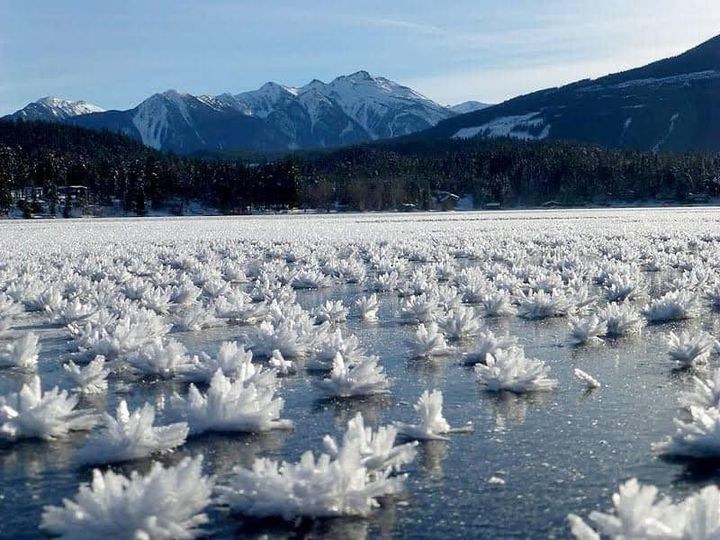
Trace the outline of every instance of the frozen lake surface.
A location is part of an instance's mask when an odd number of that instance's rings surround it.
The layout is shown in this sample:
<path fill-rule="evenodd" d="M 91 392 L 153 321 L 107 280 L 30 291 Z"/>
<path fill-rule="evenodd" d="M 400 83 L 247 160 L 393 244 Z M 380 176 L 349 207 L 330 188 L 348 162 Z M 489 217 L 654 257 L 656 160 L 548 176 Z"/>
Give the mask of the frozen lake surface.
<path fill-rule="evenodd" d="M 694 375 L 708 376 L 718 362 L 714 352 L 707 363 L 682 370 L 668 354 L 668 333 L 704 330 L 718 337 L 718 316 L 705 294 L 714 288 L 720 259 L 720 211 L 714 207 L 481 213 L 405 214 L 0 222 L 0 291 L 9 289 L 19 272 L 33 273 L 46 286 L 75 273 L 96 281 L 92 266 L 106 273 L 117 265 L 148 282 L 154 278 L 143 271 L 188 257 L 206 268 L 220 268 L 225 260 L 237 261 L 250 279 L 229 287 L 252 292 L 256 260 L 281 266 L 288 275 L 305 267 L 322 268 L 327 258 L 361 260 L 368 274 L 359 284 L 335 276 L 329 287 L 296 290 L 298 305 L 311 313 L 327 300 L 340 300 L 351 309 L 347 321 L 338 324 L 344 335 L 355 334 L 368 354 L 377 355 L 392 383 L 389 395 L 326 399 L 314 383 L 328 375 L 299 369 L 297 374 L 282 378 L 277 393 L 286 401 L 280 417 L 294 421 L 294 429 L 256 434 L 206 434 L 192 438 L 174 452 L 154 458 L 169 465 L 186 456 L 205 455 L 204 470 L 221 481 L 236 466 L 250 467 L 256 457 L 296 462 L 306 450 L 321 452 L 323 435 L 339 437 L 358 410 L 372 427 L 415 420 L 413 405 L 424 389 L 440 389 L 444 395 L 444 414 L 451 426 L 473 425 L 475 431 L 419 444 L 417 458 L 402 469 L 408 475 L 402 494 L 385 501 L 367 517 L 286 522 L 233 515 L 217 504 L 209 507 L 210 522 L 201 529 L 211 537 L 293 537 L 299 528 L 312 535 L 342 538 L 389 537 L 436 538 L 568 538 L 567 513 L 587 516 L 592 510 L 609 510 L 611 496 L 623 481 L 635 477 L 677 500 L 720 480 L 715 462 L 661 458 L 650 447 L 675 432 L 673 418 L 682 417 L 678 397 L 692 388 Z M 366 295 L 383 267 L 401 260 L 398 288 L 442 260 L 452 268 L 446 285 L 456 284 L 463 269 L 477 269 L 497 286 L 502 271 L 518 280 L 511 293 L 551 289 L 556 275 L 558 291 L 584 285 L 597 300 L 577 313 L 588 317 L 608 304 L 606 286 L 593 279 L 608 263 L 619 271 L 637 269 L 645 291 L 628 301 L 639 309 L 669 290 L 689 290 L 700 299 L 701 309 L 696 318 L 645 325 L 640 334 L 608 339 L 597 345 L 574 346 L 569 339 L 568 318 L 482 317 L 482 309 L 471 303 L 487 330 L 516 337 L 527 356 L 544 361 L 559 384 L 553 392 L 489 393 L 478 384 L 473 369 L 462 364 L 463 353 L 472 349 L 474 339 L 453 343 L 456 352 L 444 358 L 412 358 L 408 344 L 418 328 L 401 317 L 403 301 L 396 290 L 381 292 L 378 322 L 362 321 L 351 307 L 358 298 Z M 88 435 L 75 432 L 70 438 L 56 441 L 27 440 L 0 442 L 0 538 L 36 538 L 43 508 L 74 496 L 80 484 L 91 480 L 91 468 L 73 466 L 72 457 Z M 74 388 L 61 366 L 79 353 L 71 333 L 43 310 L 19 314 L 0 338 L 0 346 L 32 330 L 41 338 L 38 371 L 44 387 Z M 111 376 L 107 394 L 82 397 L 82 405 L 111 412 L 125 398 L 132 409 L 148 402 L 157 405 L 159 424 L 166 420 L 164 404 L 172 393 L 186 394 L 187 382 Z M 227 325 L 196 331 L 172 331 L 168 336 L 185 344 L 190 354 L 214 354 L 225 340 L 253 346 L 256 325 Z M 0 370 L 0 394 L 16 391 L 29 375 L 13 369 Z M 589 391 L 572 374 L 576 367 L 591 373 L 603 386 Z M 148 471 L 151 458 L 111 466 L 117 471 Z"/>

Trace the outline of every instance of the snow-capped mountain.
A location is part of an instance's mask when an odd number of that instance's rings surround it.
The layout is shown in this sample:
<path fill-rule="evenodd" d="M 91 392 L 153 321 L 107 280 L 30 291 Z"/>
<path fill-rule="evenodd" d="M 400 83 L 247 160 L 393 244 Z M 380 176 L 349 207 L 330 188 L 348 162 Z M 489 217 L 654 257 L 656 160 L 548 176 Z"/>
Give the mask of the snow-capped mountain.
<path fill-rule="evenodd" d="M 195 96 L 171 90 L 151 96 L 134 108 L 126 111 L 88 111 L 79 115 L 42 119 L 63 121 L 95 129 L 108 129 L 126 134 L 154 148 L 184 153 L 206 150 L 234 150 L 279 151 L 291 149 L 327 148 L 410 134 L 430 127 L 457 114 L 450 108 L 440 105 L 411 89 L 382 77 L 374 77 L 365 71 L 359 71 L 350 75 L 339 77 L 327 84 L 316 79 L 301 87 L 292 87 L 270 82 L 256 90 L 237 94 L 226 93 L 215 96 Z M 18 111 L 12 118 L 25 118 Z"/>
<path fill-rule="evenodd" d="M 484 109 L 493 105 L 484 103 L 478 101 L 470 100 L 455 105 L 449 106 L 450 110 L 458 114 L 464 114 Z"/>
<path fill-rule="evenodd" d="M 104 109 L 85 101 L 70 101 L 54 97 L 48 96 L 31 103 L 8 117 L 16 120 L 39 121 L 60 121 L 81 115 L 100 112 L 104 112 Z"/>
<path fill-rule="evenodd" d="M 595 79 L 587 79 L 558 88 L 552 88 L 517 97 L 500 104 L 447 119 L 426 131 L 412 136 L 424 139 L 437 138 L 508 137 L 520 139 L 561 139 L 588 142 L 606 146 L 658 151 L 720 150 L 720 35 L 680 55 L 655 62 L 645 66 Z"/>
<path fill-rule="evenodd" d="M 411 89 L 381 77 L 374 78 L 365 71 L 360 71 L 351 75 L 338 77 L 327 85 L 317 80 L 298 90 L 300 96 L 311 92 L 338 104 L 345 114 L 364 129 L 372 139 L 388 138 L 407 134 L 423 129 L 422 125 L 431 126 L 452 115 L 447 109 Z"/>

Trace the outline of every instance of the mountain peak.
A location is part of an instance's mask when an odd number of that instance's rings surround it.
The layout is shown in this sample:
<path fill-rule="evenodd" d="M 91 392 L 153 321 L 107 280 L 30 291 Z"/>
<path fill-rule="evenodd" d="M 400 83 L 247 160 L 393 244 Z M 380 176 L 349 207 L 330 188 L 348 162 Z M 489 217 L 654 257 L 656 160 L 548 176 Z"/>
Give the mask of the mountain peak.
<path fill-rule="evenodd" d="M 86 114 L 104 112 L 104 109 L 85 101 L 72 101 L 53 96 L 46 96 L 34 102 L 30 103 L 24 108 L 9 116 L 9 119 L 33 121 L 37 120 L 46 121 L 62 121 L 74 117 Z"/>
<path fill-rule="evenodd" d="M 287 93 L 295 95 L 297 94 L 297 89 L 293 87 L 285 85 L 280 84 L 276 82 L 271 81 L 263 84 L 258 91 L 267 92 L 272 92 Z"/>
<path fill-rule="evenodd" d="M 71 122 L 96 129 L 110 129 L 130 135 L 155 148 L 185 153 L 198 150 L 237 149 L 271 150 L 332 147 L 409 134 L 432 126 L 441 120 L 455 115 L 452 111 L 391 80 L 370 75 L 369 71 L 362 70 L 333 79 L 328 83 L 315 79 L 300 88 L 268 81 L 256 90 L 235 94 L 220 94 L 216 96 L 196 96 L 171 89 L 151 95 L 134 108 L 105 115 L 94 115 Z M 66 121 L 65 117 L 45 115 L 44 119 L 52 121 Z M 45 98 L 49 104 L 55 104 L 57 98 Z"/>
<path fill-rule="evenodd" d="M 52 106 L 66 103 L 70 103 L 70 101 L 60 98 L 53 96 L 46 96 L 37 100 L 35 103 L 48 105 Z"/>
<path fill-rule="evenodd" d="M 357 81 L 371 81 L 375 79 L 365 70 L 360 70 L 341 78 Z"/>
<path fill-rule="evenodd" d="M 328 85 L 320 80 L 315 78 L 305 85 L 300 88 L 299 91 L 300 94 L 304 94 L 310 92 L 323 92 Z"/>
<path fill-rule="evenodd" d="M 472 100 L 468 101 L 462 102 L 455 105 L 449 106 L 451 110 L 459 114 L 463 114 L 480 110 L 492 106 L 488 104 L 477 101 Z"/>
<path fill-rule="evenodd" d="M 173 102 L 184 101 L 190 98 L 195 97 L 185 92 L 182 92 L 175 89 L 169 89 L 157 95 Z"/>

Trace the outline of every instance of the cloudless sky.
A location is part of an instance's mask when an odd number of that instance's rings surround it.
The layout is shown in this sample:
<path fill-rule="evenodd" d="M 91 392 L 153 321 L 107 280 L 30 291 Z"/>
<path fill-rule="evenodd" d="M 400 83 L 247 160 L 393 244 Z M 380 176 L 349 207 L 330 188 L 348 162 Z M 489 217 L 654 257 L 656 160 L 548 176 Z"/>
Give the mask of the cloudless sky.
<path fill-rule="evenodd" d="M 0 0 L 0 114 L 11 112 L 45 95 L 87 100 L 105 108 L 130 108 L 153 93 L 171 88 L 196 94 L 234 93 L 254 89 L 269 80 L 299 86 L 315 78 L 325 81 L 361 69 L 408 85 L 441 103 L 451 104 L 470 99 L 494 103 L 530 91 L 625 69 L 678 53 L 720 33 L 720 0 L 326 0 L 262 0 Z"/>

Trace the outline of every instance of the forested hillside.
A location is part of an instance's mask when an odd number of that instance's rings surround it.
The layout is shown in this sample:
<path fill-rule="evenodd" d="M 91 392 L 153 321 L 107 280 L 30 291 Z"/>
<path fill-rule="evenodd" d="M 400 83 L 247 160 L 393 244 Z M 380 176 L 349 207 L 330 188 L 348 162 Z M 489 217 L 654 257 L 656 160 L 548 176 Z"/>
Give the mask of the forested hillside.
<path fill-rule="evenodd" d="M 99 204 L 119 198 L 128 212 L 142 213 L 149 207 L 159 208 L 170 199 L 199 200 L 228 213 L 263 207 L 343 208 L 353 210 L 378 210 L 405 207 L 430 208 L 439 190 L 473 196 L 477 206 L 494 201 L 505 206 L 541 204 L 551 199 L 568 205 L 658 199 L 682 202 L 720 195 L 720 153 L 671 154 L 610 150 L 595 146 L 557 142 L 526 142 L 507 139 L 429 141 L 369 144 L 330 152 L 291 156 L 262 164 L 249 164 L 236 160 L 188 158 L 158 152 L 119 135 L 62 125 L 37 122 L 0 122 L 0 201 L 5 208 L 11 204 L 10 190 L 27 186 L 41 186 L 49 194 L 62 185 L 85 185 Z"/>
<path fill-rule="evenodd" d="M 127 210 L 142 213 L 148 204 L 158 208 L 170 198 L 199 199 L 206 203 L 228 211 L 240 205 L 297 205 L 294 175 L 285 170 L 289 163 L 282 162 L 267 166 L 251 168 L 237 161 L 195 159 L 158 152 L 124 136 L 53 123 L 0 121 L 0 205 L 8 206 L 10 199 L 10 190 L 29 185 L 44 187 L 47 194 L 60 185 L 86 185 L 100 204 L 119 197 Z"/>
<path fill-rule="evenodd" d="M 309 160 L 302 168 L 303 198 L 319 206 L 324 195 L 330 193 L 353 208 L 370 209 L 390 207 L 404 200 L 428 205 L 428 194 L 439 189 L 474 196 L 476 205 L 498 201 L 504 205 L 536 205 L 552 199 L 565 204 L 602 203 L 614 201 L 640 201 L 658 198 L 683 202 L 692 198 L 713 197 L 720 194 L 720 153 L 669 154 L 605 149 L 598 146 L 559 142 L 530 142 L 507 139 L 475 140 L 442 140 L 370 145 L 344 149 Z"/>

